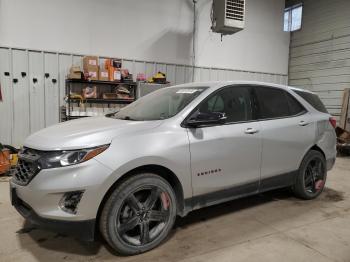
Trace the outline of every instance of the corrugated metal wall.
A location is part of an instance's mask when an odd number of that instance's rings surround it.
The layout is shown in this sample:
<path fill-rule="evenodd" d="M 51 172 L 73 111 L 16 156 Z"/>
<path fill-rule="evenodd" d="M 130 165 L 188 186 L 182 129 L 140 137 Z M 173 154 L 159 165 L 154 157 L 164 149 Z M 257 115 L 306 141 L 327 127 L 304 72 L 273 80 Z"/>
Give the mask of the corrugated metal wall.
<path fill-rule="evenodd" d="M 350 88 L 350 0 L 305 0 L 304 3 L 303 13 L 302 30 L 292 33 L 291 37 L 289 75 L 289 85 L 301 87 L 317 92 L 330 112 L 339 119 L 341 107 L 341 101 L 344 88 Z"/>
<path fill-rule="evenodd" d="M 0 81 L 2 89 L 3 100 L 0 104 L 0 114 L 1 118 L 0 131 L 0 142 L 13 145 L 18 147 L 22 145 L 25 138 L 32 133 L 43 128 L 59 122 L 60 106 L 64 105 L 65 87 L 65 79 L 71 65 L 78 65 L 82 66 L 82 54 L 69 54 L 52 52 L 37 50 L 32 50 L 4 47 L 0 47 Z M 169 81 L 173 84 L 180 84 L 192 81 L 192 73 L 194 69 L 194 81 L 237 80 L 252 80 L 269 82 L 283 84 L 287 84 L 287 75 L 274 74 L 259 72 L 253 72 L 219 68 L 193 67 L 185 65 L 123 59 L 123 67 L 128 69 L 135 77 L 137 73 L 145 73 L 148 78 L 159 71 L 165 72 Z M 100 57 L 101 60 L 106 57 Z"/>

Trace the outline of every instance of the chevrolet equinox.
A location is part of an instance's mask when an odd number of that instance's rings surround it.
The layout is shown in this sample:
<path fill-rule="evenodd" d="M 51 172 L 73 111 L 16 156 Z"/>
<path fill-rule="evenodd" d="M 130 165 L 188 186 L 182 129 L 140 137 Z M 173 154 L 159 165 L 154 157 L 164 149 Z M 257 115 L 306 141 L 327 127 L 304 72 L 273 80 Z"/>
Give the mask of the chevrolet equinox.
<path fill-rule="evenodd" d="M 161 89 L 143 97 L 119 111 L 105 116 L 87 118 L 65 122 L 49 127 L 29 136 L 19 154 L 19 161 L 10 184 L 11 201 L 20 214 L 36 226 L 74 235 L 86 240 L 92 240 L 99 231 L 111 247 L 121 254 L 130 255 L 141 253 L 156 247 L 167 238 L 177 215 L 184 216 L 190 211 L 242 197 L 278 188 L 290 187 L 297 197 L 308 200 L 316 198 L 324 189 L 327 173 L 334 165 L 336 153 L 335 119 L 329 114 L 317 95 L 309 91 L 280 85 L 255 82 L 211 82 L 185 84 Z"/>

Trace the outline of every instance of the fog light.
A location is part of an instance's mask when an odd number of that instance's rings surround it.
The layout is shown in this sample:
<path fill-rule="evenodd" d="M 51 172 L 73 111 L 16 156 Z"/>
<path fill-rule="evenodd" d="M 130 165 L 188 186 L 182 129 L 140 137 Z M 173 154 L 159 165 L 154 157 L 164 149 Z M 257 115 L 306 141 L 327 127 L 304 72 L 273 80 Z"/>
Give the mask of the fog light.
<path fill-rule="evenodd" d="M 72 192 L 69 192 L 65 193 L 61 200 L 60 199 L 59 207 L 64 211 L 71 214 L 76 214 L 77 212 L 77 208 L 80 201 L 84 192 L 85 191 L 76 191 Z"/>

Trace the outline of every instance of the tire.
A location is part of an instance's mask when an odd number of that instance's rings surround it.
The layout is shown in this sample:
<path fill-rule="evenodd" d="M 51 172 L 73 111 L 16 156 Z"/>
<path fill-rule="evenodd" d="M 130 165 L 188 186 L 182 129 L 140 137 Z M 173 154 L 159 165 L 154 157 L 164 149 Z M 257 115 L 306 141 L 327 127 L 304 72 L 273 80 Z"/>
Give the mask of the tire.
<path fill-rule="evenodd" d="M 177 206 L 175 194 L 172 188 L 166 180 L 157 175 L 149 173 L 142 173 L 134 176 L 124 181 L 117 186 L 104 205 L 100 218 L 100 229 L 101 233 L 110 246 L 121 255 L 133 255 L 142 253 L 150 250 L 158 246 L 166 239 L 174 224 L 177 212 L 176 208 Z"/>
<path fill-rule="evenodd" d="M 305 156 L 301 164 L 297 175 L 295 184 L 293 187 L 293 191 L 296 196 L 300 198 L 305 200 L 309 200 L 317 198 L 322 192 L 325 186 L 327 175 L 326 160 L 322 153 L 318 151 L 314 150 L 310 150 Z"/>

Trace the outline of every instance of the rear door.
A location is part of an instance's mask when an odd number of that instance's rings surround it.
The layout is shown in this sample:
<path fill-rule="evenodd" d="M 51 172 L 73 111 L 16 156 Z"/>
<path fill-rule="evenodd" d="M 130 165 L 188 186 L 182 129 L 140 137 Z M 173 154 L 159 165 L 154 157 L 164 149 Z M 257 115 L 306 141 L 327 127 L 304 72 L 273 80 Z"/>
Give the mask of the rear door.
<path fill-rule="evenodd" d="M 261 178 L 260 189 L 263 190 L 274 188 L 283 185 L 289 185 L 293 184 L 295 173 L 298 169 L 302 159 L 307 150 L 313 145 L 315 134 L 315 124 L 310 120 L 310 115 L 302 105 L 288 92 L 279 88 L 260 86 L 256 86 L 255 91 L 258 103 L 259 110 L 259 114 L 258 118 L 261 124 L 262 148 L 261 169 Z"/>

